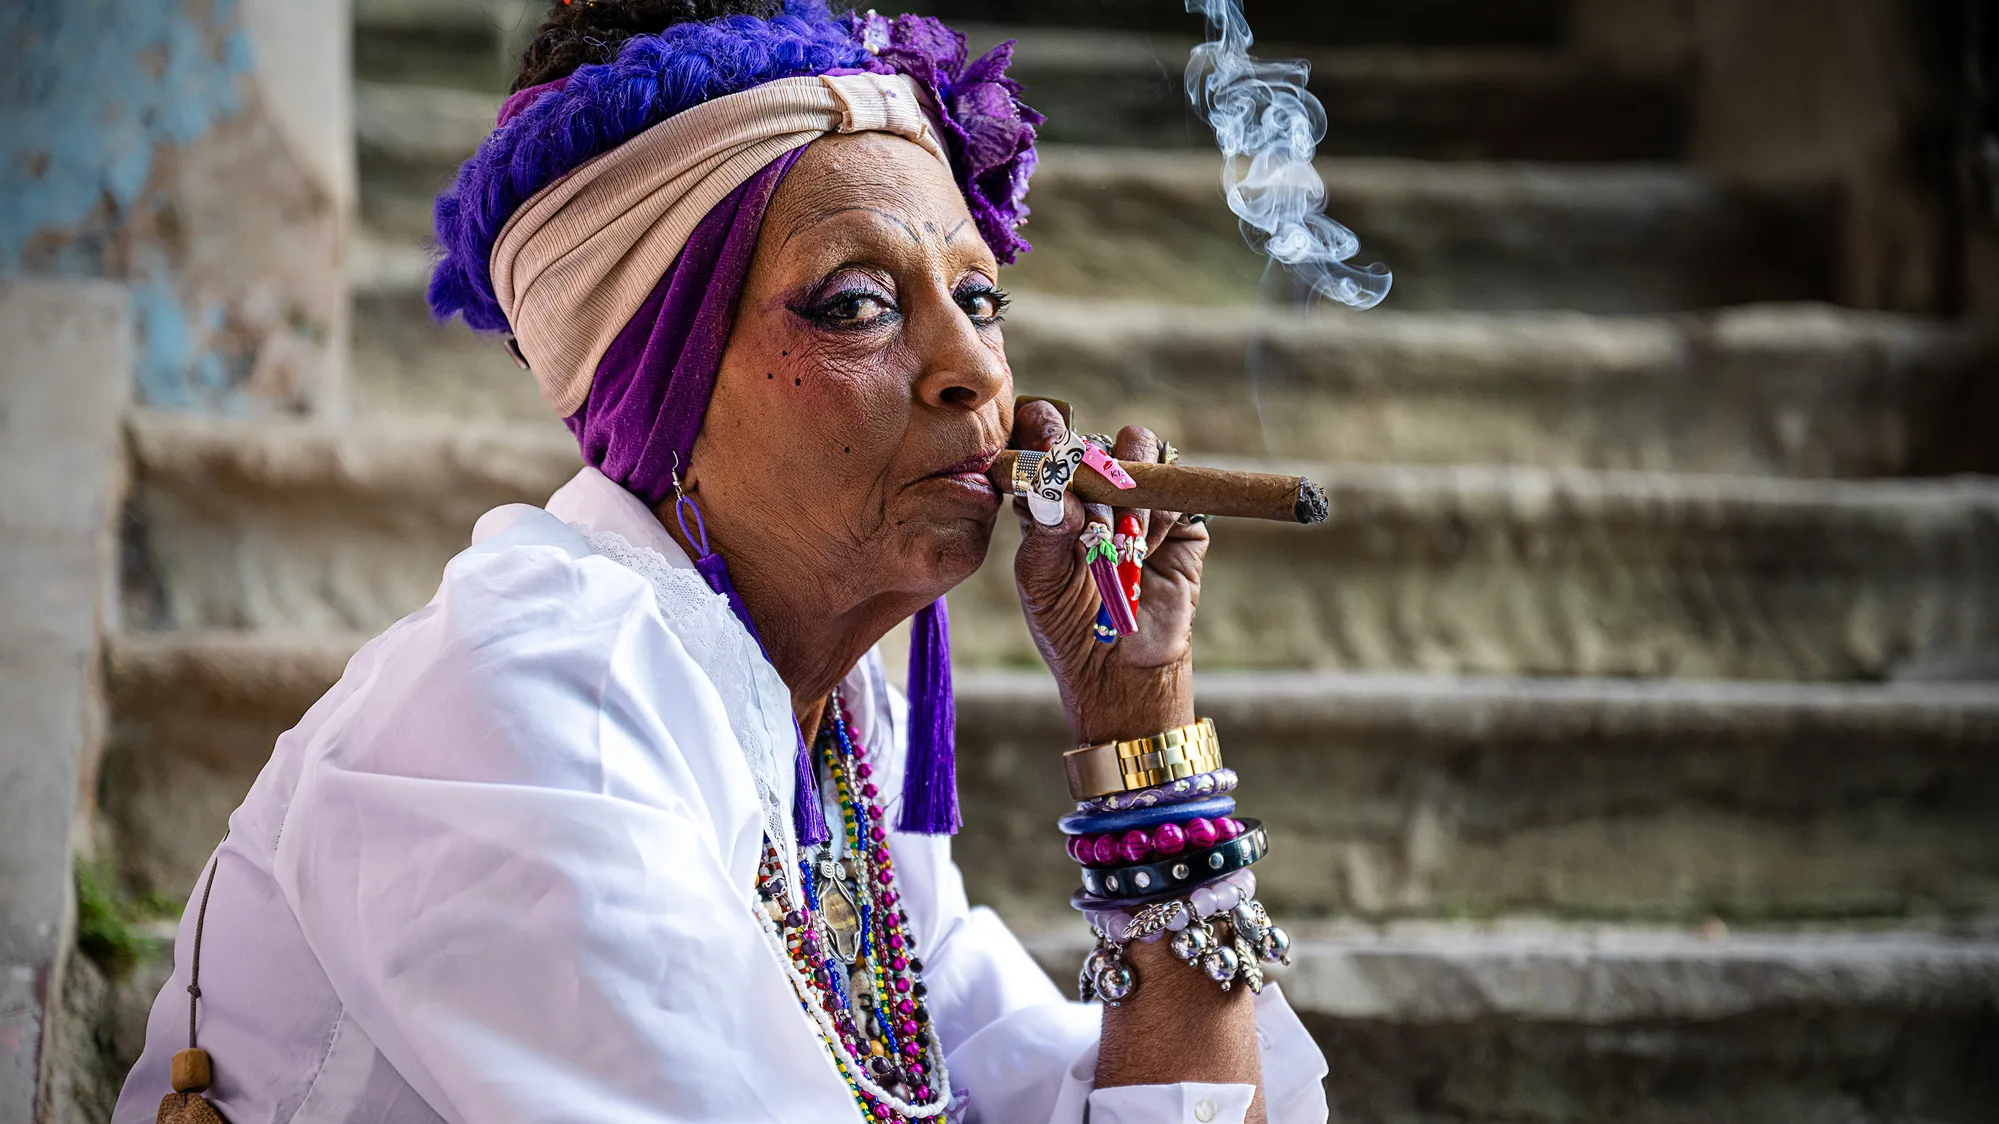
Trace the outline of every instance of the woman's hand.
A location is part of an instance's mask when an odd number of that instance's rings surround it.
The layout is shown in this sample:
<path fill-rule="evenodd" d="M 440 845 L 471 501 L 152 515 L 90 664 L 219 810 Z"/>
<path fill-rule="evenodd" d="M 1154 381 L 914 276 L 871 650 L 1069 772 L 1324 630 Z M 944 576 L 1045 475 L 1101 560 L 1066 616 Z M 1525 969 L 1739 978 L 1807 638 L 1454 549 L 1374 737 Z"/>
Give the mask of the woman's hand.
<path fill-rule="evenodd" d="M 1179 512 L 1093 507 L 1089 516 L 1079 497 L 1065 496 L 1063 523 L 1050 527 L 1035 522 L 1022 498 L 1014 500 L 1024 534 L 1016 559 L 1016 580 L 1031 633 L 1058 682 L 1070 725 L 1079 745 L 1146 736 L 1194 722 L 1191 635 L 1208 535 L 1205 525 L 1182 525 Z M 1134 607 L 1139 631 L 1106 645 L 1095 638 L 1093 625 L 1100 601 L 1078 540 L 1090 515 L 1114 528 L 1127 513 L 1138 517 L 1147 542 L 1139 604 Z M 1012 446 L 1045 452 L 1066 430 L 1058 409 L 1043 401 L 1030 401 L 1016 410 Z M 1127 461 L 1157 460 L 1163 447 L 1156 436 L 1142 427 L 1126 427 L 1118 433 L 1112 456 Z"/>
<path fill-rule="evenodd" d="M 1078 540 L 1086 518 L 1085 504 L 1069 493 L 1061 526 L 1045 527 L 1034 521 L 1023 499 L 1015 499 L 1024 537 L 1016 559 L 1016 578 L 1029 627 L 1057 682 L 1078 745 L 1145 736 L 1193 722 L 1191 631 L 1208 537 L 1206 525 L 1182 525 L 1176 512 L 1097 508 L 1087 514 L 1114 527 L 1127 513 L 1139 517 L 1148 545 L 1136 614 L 1140 631 L 1105 645 L 1093 635 L 1099 598 Z M 1197 971 L 1171 957 L 1162 943 L 1129 946 L 1141 983 L 1131 999 L 1104 1010 L 1096 1079 L 1096 1088 L 1189 1082 L 1240 1083 L 1258 1087 L 1247 1120 L 1261 1124 L 1265 1118 L 1253 1007 L 1246 987 L 1224 993 Z M 1013 445 L 1044 452 L 1064 432 L 1064 422 L 1053 405 L 1031 401 L 1016 410 Z M 1155 435 L 1137 426 L 1119 432 L 1112 454 L 1123 461 L 1157 460 L 1161 446 Z"/>

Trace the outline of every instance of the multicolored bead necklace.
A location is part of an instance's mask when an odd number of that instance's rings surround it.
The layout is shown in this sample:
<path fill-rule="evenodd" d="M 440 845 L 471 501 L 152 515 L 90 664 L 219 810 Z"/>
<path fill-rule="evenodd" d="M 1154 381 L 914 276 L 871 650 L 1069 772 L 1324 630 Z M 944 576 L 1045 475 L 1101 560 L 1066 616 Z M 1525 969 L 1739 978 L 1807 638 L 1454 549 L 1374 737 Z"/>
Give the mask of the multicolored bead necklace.
<path fill-rule="evenodd" d="M 844 827 L 845 854 L 836 859 L 830 848 L 813 848 L 801 856 L 796 882 L 786 877 L 777 847 L 766 837 L 758 888 L 766 934 L 783 953 L 785 966 L 804 1008 L 814 1020 L 865 1118 L 876 1121 L 933 1119 L 942 1116 L 949 1100 L 948 1078 L 924 1000 L 926 994 L 906 912 L 900 908 L 893 864 L 886 844 L 887 832 L 865 747 L 854 738 L 845 704 L 836 692 L 814 748 L 835 784 Z"/>

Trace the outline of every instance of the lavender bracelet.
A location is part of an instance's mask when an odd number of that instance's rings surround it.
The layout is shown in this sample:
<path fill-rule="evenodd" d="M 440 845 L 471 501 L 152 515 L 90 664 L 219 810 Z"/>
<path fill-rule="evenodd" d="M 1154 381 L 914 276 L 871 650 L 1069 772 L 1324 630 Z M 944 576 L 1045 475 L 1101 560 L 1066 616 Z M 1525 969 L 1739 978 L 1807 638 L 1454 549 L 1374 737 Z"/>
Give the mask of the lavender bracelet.
<path fill-rule="evenodd" d="M 1071 901 L 1086 917 L 1091 926 L 1121 943 L 1128 939 L 1128 928 L 1134 915 L 1147 905 L 1177 897 L 1188 902 L 1194 916 L 1202 919 L 1230 910 L 1236 905 L 1254 898 L 1257 884 L 1254 872 L 1246 868 L 1211 880 L 1191 889 L 1183 887 L 1174 894 L 1154 895 L 1150 898 L 1113 900 L 1088 897 L 1080 894 Z M 1158 933 L 1140 939 L 1149 941 L 1158 939 Z"/>
<path fill-rule="evenodd" d="M 1115 793 L 1079 803 L 1076 810 L 1085 813 L 1103 813 L 1183 803 L 1232 792 L 1237 787 L 1237 775 L 1233 769 L 1223 768 L 1217 770 L 1188 777 L 1150 788 L 1129 792 Z"/>

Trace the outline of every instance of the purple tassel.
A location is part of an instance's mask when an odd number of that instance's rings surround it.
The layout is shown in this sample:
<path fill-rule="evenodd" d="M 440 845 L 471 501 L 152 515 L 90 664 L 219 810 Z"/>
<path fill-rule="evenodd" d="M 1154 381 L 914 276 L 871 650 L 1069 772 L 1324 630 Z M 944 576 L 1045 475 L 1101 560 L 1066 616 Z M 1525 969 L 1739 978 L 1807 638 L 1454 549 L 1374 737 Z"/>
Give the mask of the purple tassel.
<path fill-rule="evenodd" d="M 806 743 L 794 717 L 794 727 L 798 740 L 796 759 L 797 780 L 794 801 L 794 826 L 800 846 L 824 844 L 830 840 L 830 831 L 824 816 L 811 749 Z M 712 590 L 726 597 L 732 610 L 762 650 L 762 645 L 756 627 L 730 577 L 724 560 L 718 553 L 708 552 L 694 563 Z M 705 533 L 700 541 L 705 545 Z"/>
<path fill-rule="evenodd" d="M 824 815 L 813 756 L 794 717 L 794 728 L 798 738 L 799 751 L 796 755 L 796 779 L 794 805 L 794 826 L 799 845 L 808 846 L 824 844 L 830 841 L 830 830 Z"/>
<path fill-rule="evenodd" d="M 910 724 L 901 811 L 896 827 L 901 831 L 933 835 L 955 834 L 961 824 L 955 769 L 955 703 L 951 676 L 948 609 L 941 597 L 914 617 L 907 686 L 910 708 Z"/>

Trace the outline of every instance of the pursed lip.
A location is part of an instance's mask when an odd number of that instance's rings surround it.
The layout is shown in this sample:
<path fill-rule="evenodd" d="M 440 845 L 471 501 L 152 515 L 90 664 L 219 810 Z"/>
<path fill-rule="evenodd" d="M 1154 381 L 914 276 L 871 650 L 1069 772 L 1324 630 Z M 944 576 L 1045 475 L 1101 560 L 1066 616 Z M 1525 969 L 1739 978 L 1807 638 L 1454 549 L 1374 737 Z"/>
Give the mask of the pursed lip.
<path fill-rule="evenodd" d="M 968 475 L 983 477 L 990 468 L 1002 450 L 997 447 L 975 453 L 932 473 L 931 477 L 946 477 Z"/>

